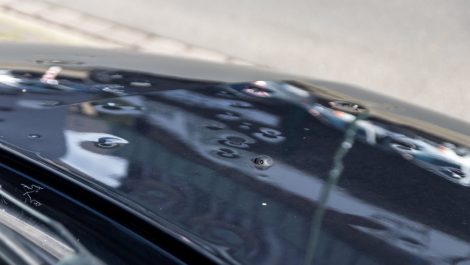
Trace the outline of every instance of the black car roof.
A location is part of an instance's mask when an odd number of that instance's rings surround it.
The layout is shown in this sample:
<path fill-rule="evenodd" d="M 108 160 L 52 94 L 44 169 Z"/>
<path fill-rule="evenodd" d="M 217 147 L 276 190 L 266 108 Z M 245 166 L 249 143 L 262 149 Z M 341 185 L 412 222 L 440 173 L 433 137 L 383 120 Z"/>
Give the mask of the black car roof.
<path fill-rule="evenodd" d="M 470 155 L 468 151 L 468 125 L 391 100 L 381 106 L 364 99 L 372 95 L 358 99 L 344 95 L 342 89 L 330 90 L 297 81 L 279 81 L 293 77 L 191 62 L 182 69 L 201 66 L 191 74 L 172 75 L 184 61 L 155 57 L 156 64 L 168 63 L 160 72 L 148 60 L 134 70 L 128 65 L 111 65 L 113 53 L 104 52 L 103 58 L 87 50 L 72 52 L 61 48 L 55 58 L 41 53 L 25 62 L 23 54 L 5 56 L 0 81 L 0 138 L 4 149 L 19 152 L 49 167 L 59 169 L 85 184 L 107 193 L 172 231 L 181 241 L 197 246 L 227 263 L 240 264 L 302 264 L 310 245 L 312 224 L 320 195 L 334 166 L 334 157 L 344 142 L 345 132 L 353 122 L 357 123 L 356 141 L 343 160 L 344 168 L 337 185 L 331 190 L 321 228 L 320 241 L 314 260 L 319 264 L 343 264 L 356 259 L 369 264 L 406 264 L 420 260 L 427 264 L 459 258 L 466 259 L 470 234 L 467 228 L 470 218 L 467 212 L 470 186 Z M 40 80 L 52 66 L 61 67 L 56 84 Z M 356 104 L 371 111 L 369 117 L 357 121 Z M 125 55 L 130 64 L 138 64 L 139 56 Z M 440 122 L 431 125 L 425 120 L 434 118 Z M 427 118 L 418 121 L 413 114 Z M 331 253 L 347 253 L 339 256 Z"/>

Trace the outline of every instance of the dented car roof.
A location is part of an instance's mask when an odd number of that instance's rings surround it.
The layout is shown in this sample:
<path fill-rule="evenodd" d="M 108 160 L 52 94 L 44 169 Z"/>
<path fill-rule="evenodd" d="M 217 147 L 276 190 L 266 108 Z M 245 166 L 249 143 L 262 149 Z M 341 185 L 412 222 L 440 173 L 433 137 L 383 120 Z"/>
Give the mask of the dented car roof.
<path fill-rule="evenodd" d="M 234 264 L 304 264 L 312 261 L 316 264 L 350 264 L 353 260 L 359 264 L 441 264 L 469 260 L 470 233 L 469 226 L 470 174 L 469 125 L 406 104 L 342 85 L 234 67 L 229 67 L 157 57 L 146 58 L 120 53 L 60 49 L 54 53 L 54 48 L 31 49 L 10 47 L 12 53 L 3 56 L 0 71 L 0 140 L 4 149 L 29 157 L 45 166 L 59 170 L 83 184 L 109 195 L 142 214 L 180 240 L 223 263 Z M 115 58 L 127 58 L 118 64 Z M 321 201 L 322 193 L 328 199 Z"/>

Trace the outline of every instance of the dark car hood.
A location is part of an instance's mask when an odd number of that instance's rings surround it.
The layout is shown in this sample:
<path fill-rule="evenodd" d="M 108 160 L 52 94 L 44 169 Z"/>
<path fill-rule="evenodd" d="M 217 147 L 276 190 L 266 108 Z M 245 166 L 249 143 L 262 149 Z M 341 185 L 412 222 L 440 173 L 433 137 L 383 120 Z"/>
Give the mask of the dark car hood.
<path fill-rule="evenodd" d="M 354 123 L 357 127 L 354 144 L 342 161 L 344 168 L 337 185 L 330 193 L 314 258 L 318 264 L 459 264 L 469 259 L 470 225 L 469 203 L 470 199 L 470 126 L 462 122 L 348 86 L 231 66 L 223 66 L 191 61 L 114 52 L 39 46 L 35 47 L 17 47 L 3 46 L 0 58 L 0 136 L 2 148 L 24 155 L 47 166 L 64 172 L 75 179 L 132 207 L 183 241 L 224 262 L 236 264 L 302 264 L 311 244 L 311 230 L 320 195 L 334 167 L 334 155 L 344 146 L 345 132 Z M 51 71 L 51 67 L 60 67 L 57 78 Z M 357 120 L 365 110 L 369 116 Z"/>

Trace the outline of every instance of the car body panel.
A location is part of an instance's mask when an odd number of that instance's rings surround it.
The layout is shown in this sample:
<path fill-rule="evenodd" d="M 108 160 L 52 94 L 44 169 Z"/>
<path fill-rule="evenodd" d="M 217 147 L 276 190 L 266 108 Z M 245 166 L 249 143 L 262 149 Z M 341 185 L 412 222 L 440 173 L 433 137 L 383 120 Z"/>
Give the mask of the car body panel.
<path fill-rule="evenodd" d="M 319 197 L 334 166 L 333 161 L 345 138 L 345 130 L 357 123 L 356 141 L 343 161 L 345 167 L 337 186 L 331 191 L 322 225 L 319 247 L 314 258 L 315 264 L 456 264 L 468 259 L 470 236 L 468 206 L 470 199 L 470 126 L 465 123 L 400 102 L 340 84 L 237 67 L 118 52 L 50 47 L 5 47 L 0 60 L 0 138 L 3 149 L 19 153 L 47 167 L 59 170 L 71 178 L 128 206 L 184 243 L 202 251 L 219 262 L 231 264 L 302 264 L 309 249 L 310 231 Z M 343 101 L 362 107 L 371 113 L 359 121 L 354 108 L 337 107 Z M 260 167 L 253 162 L 260 156 L 272 157 L 272 165 Z"/>

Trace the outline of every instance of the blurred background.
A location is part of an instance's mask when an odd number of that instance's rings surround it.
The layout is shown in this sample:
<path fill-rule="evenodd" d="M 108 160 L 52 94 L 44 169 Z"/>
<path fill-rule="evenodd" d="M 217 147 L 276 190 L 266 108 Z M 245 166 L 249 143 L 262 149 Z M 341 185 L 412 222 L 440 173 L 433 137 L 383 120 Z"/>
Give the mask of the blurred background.
<path fill-rule="evenodd" d="M 252 65 L 314 78 L 350 84 L 409 102 L 470 123 L 470 0 L 401 0 L 387 1 L 365 0 L 239 0 L 235 1 L 215 0 L 134 0 L 130 1 L 114 0 L 0 0 L 0 42 L 45 43 L 131 50 L 206 60 L 222 63 Z"/>

